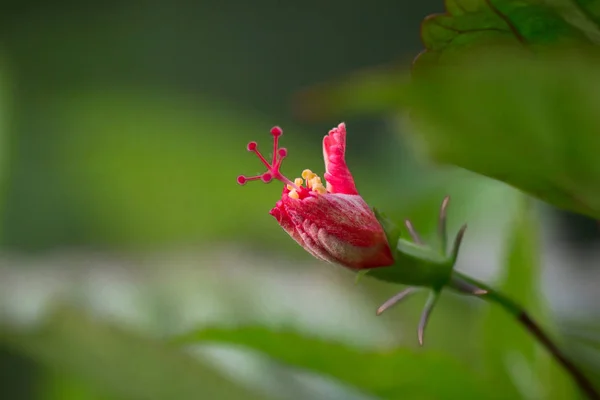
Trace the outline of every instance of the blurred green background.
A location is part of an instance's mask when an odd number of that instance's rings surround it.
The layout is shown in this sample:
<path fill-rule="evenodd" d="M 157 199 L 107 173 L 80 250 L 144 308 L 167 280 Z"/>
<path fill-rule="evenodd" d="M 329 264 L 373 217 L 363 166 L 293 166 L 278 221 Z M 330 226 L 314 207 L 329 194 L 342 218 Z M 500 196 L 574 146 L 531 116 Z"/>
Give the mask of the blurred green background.
<path fill-rule="evenodd" d="M 416 327 L 425 296 L 420 294 L 383 316 L 375 317 L 375 308 L 400 288 L 365 279 L 357 286 L 351 273 L 316 261 L 287 236 L 268 213 L 280 194 L 279 184 L 237 186 L 235 176 L 261 172 L 259 164 L 244 148 L 251 139 L 268 146 L 272 125 L 283 126 L 282 144 L 290 150 L 283 171 L 293 178 L 306 168 L 323 173 L 321 137 L 340 120 L 306 120 L 293 100 L 301 90 L 379 65 L 407 66 L 422 48 L 418 29 L 425 15 L 443 11 L 442 1 L 241 1 L 157 2 L 28 1 L 4 4 L 0 17 L 0 399 L 457 399 L 572 399 L 578 396 L 567 376 L 528 335 L 499 309 L 446 293 L 432 317 L 424 348 L 416 348 Z M 524 205 L 532 201 L 508 186 L 461 169 L 436 165 L 413 150 L 402 116 L 369 117 L 348 115 L 348 162 L 363 197 L 396 219 L 411 218 L 424 237 L 431 238 L 441 197 L 451 194 L 450 227 L 454 233 L 465 220 L 469 226 L 458 269 L 502 287 L 531 311 L 600 387 L 600 302 L 596 222 L 537 203 L 534 214 Z M 166 339 L 191 332 L 192 346 L 183 350 Z"/>

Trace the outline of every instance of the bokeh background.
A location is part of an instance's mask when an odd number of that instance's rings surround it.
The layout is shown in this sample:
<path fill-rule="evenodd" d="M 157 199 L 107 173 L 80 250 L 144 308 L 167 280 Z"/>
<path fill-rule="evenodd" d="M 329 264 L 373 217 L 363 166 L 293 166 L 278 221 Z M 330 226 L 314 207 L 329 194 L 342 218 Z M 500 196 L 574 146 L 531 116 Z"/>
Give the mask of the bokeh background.
<path fill-rule="evenodd" d="M 390 65 L 406 68 L 422 48 L 418 28 L 425 15 L 443 11 L 442 1 L 224 1 L 80 2 L 13 1 L 2 6 L 0 24 L 0 399 L 278 399 L 475 398 L 479 384 L 488 398 L 559 399 L 577 398 L 569 381 L 536 344 L 500 310 L 447 293 L 433 314 L 423 350 L 416 347 L 416 325 L 426 294 L 420 294 L 379 318 L 373 310 L 401 288 L 365 279 L 357 286 L 351 273 L 314 260 L 283 232 L 268 212 L 280 194 L 279 184 L 237 186 L 236 175 L 261 172 L 261 166 L 244 148 L 251 139 L 270 146 L 269 130 L 274 124 L 284 127 L 283 145 L 290 151 L 283 171 L 293 177 L 307 167 L 322 174 L 321 138 L 339 119 L 307 119 L 295 100 L 307 88 L 373 67 Z M 522 222 L 522 195 L 505 185 L 459 169 L 436 165 L 415 150 L 400 114 L 374 116 L 348 115 L 348 161 L 364 199 L 396 219 L 411 218 L 424 237 L 431 238 L 441 197 L 451 193 L 450 227 L 453 233 L 463 221 L 470 223 L 458 269 L 500 286 L 527 305 L 595 381 L 600 384 L 598 281 L 597 223 L 535 202 L 534 229 L 525 246 L 515 245 L 513 228 Z M 197 331 L 200 344 L 183 352 L 164 343 L 167 337 Z"/>

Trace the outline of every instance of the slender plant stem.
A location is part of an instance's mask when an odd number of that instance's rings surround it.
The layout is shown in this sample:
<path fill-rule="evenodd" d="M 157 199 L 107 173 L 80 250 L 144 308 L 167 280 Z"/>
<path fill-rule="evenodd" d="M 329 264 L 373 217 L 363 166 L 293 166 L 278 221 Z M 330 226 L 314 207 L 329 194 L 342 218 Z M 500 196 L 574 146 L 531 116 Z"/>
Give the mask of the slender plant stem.
<path fill-rule="evenodd" d="M 565 369 L 569 373 L 580 389 L 590 400 L 600 400 L 600 394 L 587 377 L 583 373 L 559 348 L 556 344 L 540 326 L 537 322 L 532 319 L 522 307 L 501 293 L 474 279 L 455 271 L 456 276 L 473 285 L 485 290 L 485 294 L 475 296 L 497 304 L 503 308 L 509 313 L 526 329 L 535 337 L 537 341 L 545 347 L 550 353 Z"/>

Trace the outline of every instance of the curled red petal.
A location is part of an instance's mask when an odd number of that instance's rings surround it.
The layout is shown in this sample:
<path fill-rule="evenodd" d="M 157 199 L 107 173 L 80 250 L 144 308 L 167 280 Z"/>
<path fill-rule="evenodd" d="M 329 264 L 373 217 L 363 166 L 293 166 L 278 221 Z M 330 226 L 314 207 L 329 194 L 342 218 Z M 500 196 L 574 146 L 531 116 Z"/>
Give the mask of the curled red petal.
<path fill-rule="evenodd" d="M 300 244 L 313 255 L 320 259 L 355 269 L 372 268 L 392 265 L 394 261 L 384 232 L 372 211 L 360 196 L 356 195 L 336 194 L 328 194 L 298 199 L 293 199 L 288 196 L 284 195 L 277 205 L 270 213 L 275 216 L 282 227 Z"/>
<path fill-rule="evenodd" d="M 330 193 L 340 193 L 354 195 L 358 194 L 353 178 L 347 166 L 345 159 L 346 135 L 346 128 L 344 123 L 340 123 L 336 128 L 333 128 L 323 140 L 323 152 L 326 170 L 324 177 L 327 183 L 327 191 Z"/>
<path fill-rule="evenodd" d="M 316 252 L 313 250 L 316 246 L 311 239 L 306 237 L 306 235 L 297 228 L 292 221 L 282 201 L 278 201 L 275 207 L 270 211 L 270 215 L 276 218 L 276 219 L 279 224 L 295 241 L 312 255 L 317 258 L 326 261 L 331 261 L 321 256 L 322 251 L 318 251 Z M 309 239 L 307 243 L 304 239 Z M 285 192 L 283 196 L 286 196 Z"/>

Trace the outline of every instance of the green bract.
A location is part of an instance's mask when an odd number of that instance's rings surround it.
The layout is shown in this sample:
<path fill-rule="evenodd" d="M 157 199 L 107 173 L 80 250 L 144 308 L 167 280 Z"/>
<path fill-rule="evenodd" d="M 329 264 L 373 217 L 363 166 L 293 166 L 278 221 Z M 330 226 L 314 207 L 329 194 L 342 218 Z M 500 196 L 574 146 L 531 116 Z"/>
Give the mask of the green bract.
<path fill-rule="evenodd" d="M 375 209 L 375 214 L 384 228 L 394 256 L 395 264 L 388 267 L 376 268 L 369 271 L 369 276 L 392 283 L 428 287 L 439 290 L 449 282 L 466 225 L 458 233 L 451 252 L 447 254 L 446 209 L 450 197 L 446 197 L 443 202 L 440 213 L 438 237 L 439 242 L 433 247 L 424 243 L 410 221 L 406 219 L 405 223 L 412 237 L 412 242 L 400 237 L 400 228 L 382 213 Z"/>
<path fill-rule="evenodd" d="M 467 225 L 463 225 L 455 237 L 452 249 L 448 251 L 447 229 L 446 225 L 447 209 L 450 198 L 445 196 L 440 209 L 438 228 L 438 243 L 432 247 L 425 244 L 409 220 L 405 220 L 405 224 L 411 236 L 412 242 L 401 237 L 399 227 L 382 213 L 376 210 L 375 214 L 385 232 L 393 254 L 395 263 L 391 266 L 359 271 L 359 277 L 367 274 L 372 277 L 387 282 L 412 286 L 400 292 L 385 302 L 377 311 L 378 315 L 382 313 L 416 291 L 420 287 L 431 289 L 431 293 L 422 315 L 418 330 L 419 343 L 423 345 L 424 331 L 430 315 L 443 288 L 447 286 L 458 291 L 473 295 L 481 295 L 488 294 L 487 290 L 482 289 L 465 277 L 453 271 Z"/>

